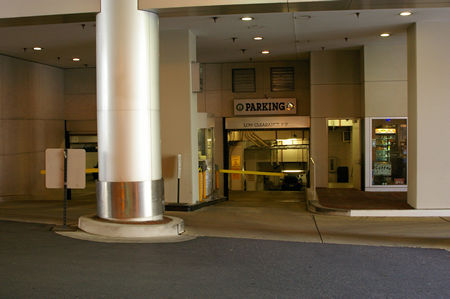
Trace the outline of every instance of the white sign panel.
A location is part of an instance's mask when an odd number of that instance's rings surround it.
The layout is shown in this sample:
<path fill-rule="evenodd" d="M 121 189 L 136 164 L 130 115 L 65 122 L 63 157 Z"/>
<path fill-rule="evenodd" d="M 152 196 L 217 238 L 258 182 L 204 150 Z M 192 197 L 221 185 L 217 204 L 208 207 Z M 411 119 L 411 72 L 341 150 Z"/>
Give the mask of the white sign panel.
<path fill-rule="evenodd" d="M 310 128 L 310 116 L 287 116 L 285 117 L 249 117 L 245 118 L 241 117 L 230 118 L 226 118 L 225 123 L 225 129 L 246 129 L 250 130 L 259 129 L 272 129 L 295 128 Z"/>
<path fill-rule="evenodd" d="M 297 114 L 297 102 L 295 98 L 271 98 L 267 99 L 234 99 L 234 115 L 262 115 Z"/>
<path fill-rule="evenodd" d="M 67 172 L 67 188 L 74 189 L 84 189 L 86 184 L 85 164 L 86 166 L 86 153 L 84 149 L 68 149 Z M 64 149 L 47 149 L 45 153 L 46 157 L 45 163 L 46 165 L 46 188 L 64 188 Z"/>

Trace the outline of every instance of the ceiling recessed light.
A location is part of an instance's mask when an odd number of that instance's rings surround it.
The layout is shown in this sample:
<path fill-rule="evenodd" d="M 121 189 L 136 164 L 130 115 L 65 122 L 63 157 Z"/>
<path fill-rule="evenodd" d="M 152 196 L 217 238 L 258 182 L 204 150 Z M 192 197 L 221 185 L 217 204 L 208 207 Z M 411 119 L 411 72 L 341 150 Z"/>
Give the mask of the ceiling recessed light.
<path fill-rule="evenodd" d="M 33 47 L 33 50 L 37 51 L 41 51 L 42 49 L 43 48 L 39 47 L 35 46 L 37 47 Z"/>
<path fill-rule="evenodd" d="M 74 62 L 78 62 L 82 59 L 76 57 L 72 59 Z"/>
<path fill-rule="evenodd" d="M 268 50 L 264 50 L 260 52 L 263 54 L 268 54 L 271 52 Z"/>
<path fill-rule="evenodd" d="M 408 16 L 412 15 L 412 12 L 408 11 L 404 11 L 399 14 L 401 16 Z"/>
<path fill-rule="evenodd" d="M 263 37 L 261 36 L 257 36 L 253 38 L 254 40 L 258 41 L 263 40 Z"/>
<path fill-rule="evenodd" d="M 379 35 L 382 37 L 388 37 L 392 34 L 388 33 L 383 33 Z"/>
<path fill-rule="evenodd" d="M 250 21 L 254 19 L 255 18 L 248 16 L 243 17 L 239 18 L 243 21 Z"/>

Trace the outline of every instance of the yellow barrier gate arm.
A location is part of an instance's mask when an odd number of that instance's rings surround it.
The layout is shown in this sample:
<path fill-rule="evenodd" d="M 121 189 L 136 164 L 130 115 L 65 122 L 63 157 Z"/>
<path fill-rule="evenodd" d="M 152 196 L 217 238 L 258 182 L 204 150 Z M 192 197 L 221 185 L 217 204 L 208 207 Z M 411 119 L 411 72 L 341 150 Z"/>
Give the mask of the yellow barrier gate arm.
<path fill-rule="evenodd" d="M 220 173 L 239 174 L 250 174 L 257 175 L 274 176 L 283 177 L 287 174 L 284 173 L 268 172 L 253 171 L 239 170 L 234 170 L 220 169 L 219 171 Z M 86 174 L 94 173 L 98 173 L 98 168 L 88 168 L 85 170 Z M 40 174 L 46 174 L 46 170 L 42 170 L 41 169 Z"/>
<path fill-rule="evenodd" d="M 221 173 L 240 174 L 249 174 L 258 175 L 273 176 L 284 177 L 285 175 L 284 173 L 268 172 L 253 171 L 239 170 L 234 170 L 220 169 L 219 172 Z"/>

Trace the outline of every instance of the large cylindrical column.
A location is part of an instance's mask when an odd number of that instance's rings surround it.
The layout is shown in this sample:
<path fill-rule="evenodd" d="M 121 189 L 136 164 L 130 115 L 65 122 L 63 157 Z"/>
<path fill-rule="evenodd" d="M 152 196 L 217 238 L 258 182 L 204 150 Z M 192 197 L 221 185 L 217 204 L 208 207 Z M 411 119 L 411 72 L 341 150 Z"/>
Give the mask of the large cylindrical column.
<path fill-rule="evenodd" d="M 99 180 L 97 184 L 97 214 L 100 218 L 116 221 L 149 221 L 162 219 L 163 209 L 163 186 L 161 168 L 159 105 L 159 22 L 157 14 L 138 10 L 137 0 L 101 0 L 101 11 L 96 18 L 97 42 L 97 105 Z"/>

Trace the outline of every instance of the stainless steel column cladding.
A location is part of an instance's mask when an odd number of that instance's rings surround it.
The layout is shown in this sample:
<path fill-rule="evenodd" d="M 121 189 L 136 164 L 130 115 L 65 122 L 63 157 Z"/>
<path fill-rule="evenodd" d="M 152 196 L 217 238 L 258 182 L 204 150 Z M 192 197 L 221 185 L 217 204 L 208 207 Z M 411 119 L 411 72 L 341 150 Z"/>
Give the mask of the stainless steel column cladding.
<path fill-rule="evenodd" d="M 148 215 L 162 215 L 163 211 L 163 206 L 160 201 L 164 197 L 163 180 L 157 180 L 150 182 L 98 182 L 97 187 L 98 204 L 97 205 L 97 215 L 102 218 L 106 218 L 115 221 L 147 221 L 160 220 L 160 217 L 150 216 Z M 152 194 L 151 200 L 139 197 L 148 194 Z"/>
<path fill-rule="evenodd" d="M 97 193 L 98 216 L 105 219 L 124 221 L 145 221 L 162 219 L 163 208 L 160 140 L 159 101 L 159 20 L 157 15 L 151 12 L 139 11 L 137 0 L 101 0 L 101 11 L 97 16 L 97 107 L 99 178 Z"/>

